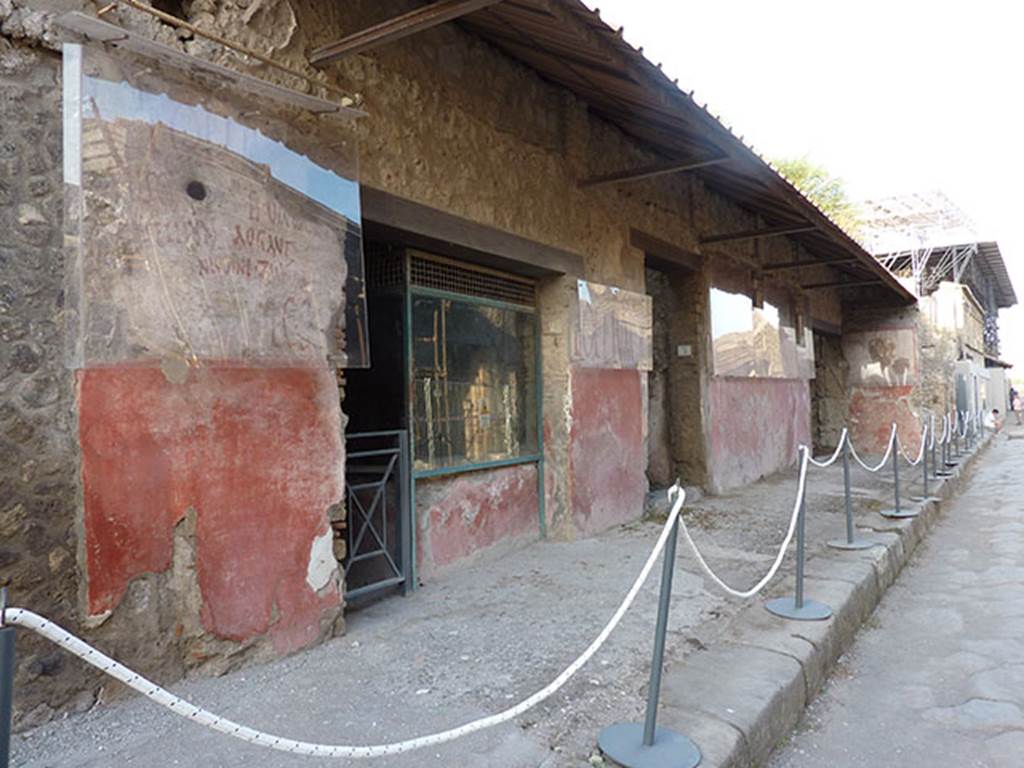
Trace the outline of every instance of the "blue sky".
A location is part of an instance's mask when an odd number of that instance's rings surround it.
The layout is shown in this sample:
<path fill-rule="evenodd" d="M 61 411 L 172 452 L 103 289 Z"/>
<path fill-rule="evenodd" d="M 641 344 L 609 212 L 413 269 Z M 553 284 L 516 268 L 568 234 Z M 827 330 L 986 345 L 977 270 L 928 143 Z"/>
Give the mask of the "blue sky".
<path fill-rule="evenodd" d="M 587 0 L 611 26 L 625 26 L 624 37 L 675 78 L 765 156 L 808 156 L 842 178 L 855 198 L 874 198 L 915 191 L 942 190 L 978 223 L 981 238 L 998 240 L 1019 296 L 1024 300 L 1024 152 L 1019 145 L 1024 142 L 1024 4 L 991 1 L 862 0 L 856 3 L 819 0 L 680 2 L 673 0 Z M 1003 356 L 1018 365 L 1015 375 L 1024 378 L 1024 308 L 1000 313 Z"/>

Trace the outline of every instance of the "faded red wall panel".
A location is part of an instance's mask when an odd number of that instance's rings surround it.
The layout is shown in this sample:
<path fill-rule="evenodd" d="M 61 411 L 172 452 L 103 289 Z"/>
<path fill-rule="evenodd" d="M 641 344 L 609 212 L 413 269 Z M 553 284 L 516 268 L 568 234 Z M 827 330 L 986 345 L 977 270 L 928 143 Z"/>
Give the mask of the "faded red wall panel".
<path fill-rule="evenodd" d="M 711 377 L 709 384 L 709 474 L 711 490 L 717 492 L 742 486 L 795 463 L 799 444 L 810 445 L 810 388 L 807 380 Z"/>
<path fill-rule="evenodd" d="M 196 512 L 196 566 L 202 601 L 201 617 L 204 628 L 220 637 L 242 640 L 269 632 L 278 651 L 292 650 L 317 638 L 322 610 L 339 605 L 340 596 L 333 582 L 318 593 L 306 581 L 313 540 L 327 531 L 326 509 L 342 496 L 343 452 L 337 391 L 327 370 L 208 366 L 190 371 L 184 383 L 173 383 L 156 367 L 93 368 L 79 373 L 79 416 L 83 476 L 88 610 L 93 615 L 115 608 L 133 576 L 168 570 L 172 560 L 174 527 L 192 507 Z"/>
<path fill-rule="evenodd" d="M 570 470 L 573 517 L 577 528 L 585 533 L 594 533 L 641 516 L 647 487 L 644 473 L 646 460 L 643 444 L 643 403 L 640 377 L 647 374 L 636 370 L 578 368 L 572 371 L 572 424 L 570 432 Z"/>
<path fill-rule="evenodd" d="M 418 560 L 420 573 L 428 575 L 497 543 L 520 537 L 539 535 L 539 512 L 536 465 L 529 464 L 467 473 L 449 477 L 417 482 L 417 504 L 422 525 L 418 543 Z"/>
<path fill-rule="evenodd" d="M 851 394 L 849 427 L 851 436 L 858 453 L 884 454 L 889 439 L 893 422 L 897 424 L 899 437 L 905 451 L 915 457 L 920 447 L 920 422 L 911 405 L 911 397 L 914 391 L 914 385 L 897 387 L 854 387 Z M 941 431 L 941 422 L 936 427 Z"/>

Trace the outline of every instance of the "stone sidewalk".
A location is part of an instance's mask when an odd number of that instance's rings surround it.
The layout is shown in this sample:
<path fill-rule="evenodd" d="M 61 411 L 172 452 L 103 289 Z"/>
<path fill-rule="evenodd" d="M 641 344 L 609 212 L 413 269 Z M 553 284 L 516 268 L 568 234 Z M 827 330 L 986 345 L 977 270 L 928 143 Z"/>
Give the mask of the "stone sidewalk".
<path fill-rule="evenodd" d="M 489 553 L 425 586 L 412 597 L 390 599 L 349 615 L 348 634 L 324 645 L 271 664 L 249 668 L 215 679 L 194 679 L 172 686 L 175 692 L 221 714 L 254 727 L 295 738 L 332 743 L 379 743 L 434 732 L 498 711 L 545 685 L 586 647 L 618 605 L 654 543 L 661 525 L 645 520 L 578 542 L 538 542 L 510 551 Z M 760 602 L 728 599 L 702 576 L 685 544 L 680 544 L 673 598 L 661 723 L 687 731 L 705 751 L 704 765 L 746 765 L 766 757 L 773 744 L 794 725 L 807 700 L 925 531 L 931 513 L 910 522 L 888 522 L 876 512 L 892 503 L 891 470 L 874 476 L 856 468 L 852 476 L 858 523 L 886 544 L 863 553 L 828 550 L 823 542 L 843 534 L 842 472 L 837 466 L 811 472 L 808 494 L 808 596 L 831 603 L 838 616 L 829 622 L 797 625 L 769 616 Z M 557 695 L 515 721 L 439 747 L 370 763 L 377 766 L 561 766 L 601 764 L 595 748 L 597 731 L 611 722 L 642 718 L 657 594 L 657 568 L 630 613 L 597 656 Z M 237 742 L 183 720 L 138 698 L 112 702 L 15 737 L 15 766 L 296 766 L 337 765 L 337 761 L 293 757 Z M 756 581 L 772 562 L 789 519 L 795 493 L 795 473 L 789 471 L 739 491 L 689 504 L 685 515 L 696 541 L 713 567 L 733 585 L 744 587 Z M 791 555 L 766 596 L 791 592 Z M 907 497 L 918 489 L 920 472 L 906 470 Z M 948 495 L 958 483 L 954 478 L 941 491 Z"/>
<path fill-rule="evenodd" d="M 860 551 L 816 550 L 808 564 L 807 596 L 830 605 L 835 612 L 829 621 L 803 622 L 780 620 L 754 604 L 732 619 L 728 631 L 713 648 L 687 657 L 667 670 L 662 725 L 684 732 L 701 745 L 704 755 L 703 766 L 751 767 L 764 765 L 776 745 L 788 735 L 826 680 L 832 667 L 853 641 L 856 634 L 951 499 L 962 489 L 981 453 L 991 443 L 991 436 L 964 459 L 953 477 L 931 491 L 943 501 L 906 506 L 920 511 L 916 518 L 891 521 L 876 515 L 867 527 L 882 546 Z M 791 579 L 776 583 L 770 594 L 793 594 Z M 868 761 L 864 765 L 887 765 Z"/>
<path fill-rule="evenodd" d="M 1024 497 L 1021 493 L 1024 440 L 999 441 L 973 477 L 969 488 L 952 505 L 882 602 L 875 615 L 836 668 L 824 690 L 807 711 L 792 739 L 772 758 L 772 768 L 850 768 L 891 765 L 919 768 L 941 765 L 987 768 L 1019 768 L 1024 762 Z"/>

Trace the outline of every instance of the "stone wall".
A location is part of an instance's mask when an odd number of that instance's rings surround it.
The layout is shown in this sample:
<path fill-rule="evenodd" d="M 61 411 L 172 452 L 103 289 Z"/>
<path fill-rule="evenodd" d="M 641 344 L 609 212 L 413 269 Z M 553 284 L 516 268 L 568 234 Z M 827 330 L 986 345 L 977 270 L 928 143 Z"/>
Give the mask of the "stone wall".
<path fill-rule="evenodd" d="M 73 380 L 66 366 L 61 322 L 63 301 L 61 127 L 59 58 L 51 53 L 15 47 L 0 36 L 0 223 L 0 455 L 0 584 L 10 587 L 12 603 L 28 606 L 68 626 L 76 627 L 79 613 L 81 531 L 76 523 L 80 492 Z M 83 669 L 49 644 L 23 633 L 19 640 L 17 718 L 21 726 L 43 721 L 57 708 L 91 706 L 94 694 L 82 691 Z"/>
<path fill-rule="evenodd" d="M 576 277 L 637 292 L 645 291 L 645 255 L 629 238 L 636 227 L 704 260 L 748 272 L 767 262 L 807 258 L 803 249 L 787 238 L 701 247 L 699 235 L 757 227 L 759 218 L 712 192 L 693 173 L 599 188 L 579 188 L 577 179 L 657 160 L 622 132 L 590 114 L 585 104 L 451 23 L 328 66 L 321 74 L 306 65 L 307 50 L 412 7 L 400 0 L 323 3 L 310 0 L 273 0 L 248 6 L 197 0 L 187 5 L 190 20 L 355 93 L 369 114 L 348 131 L 328 121 L 306 120 L 299 134 L 313 161 L 337 168 L 331 147 L 346 138 L 359 142 L 361 180 L 367 186 L 582 256 L 583 274 L 545 278 L 540 285 L 546 507 L 550 535 L 571 538 L 642 514 L 648 401 L 646 374 L 635 370 L 575 369 L 569 359 Z M 94 518 L 82 513 L 74 378 L 61 359 L 60 148 L 59 59 L 53 54 L 14 49 L 0 36 L 4 60 L 22 63 L 3 72 L 5 119 L 2 126 L 0 194 L 11 201 L 2 208 L 0 296 L 5 386 L 0 412 L 13 461 L 4 466 L 0 522 L 13 538 L 0 551 L 16 600 L 60 620 L 164 681 L 196 668 L 217 672 L 254 656 L 289 650 L 336 632 L 337 603 L 328 583 L 313 593 L 314 606 L 271 631 L 264 611 L 244 627 L 236 610 L 241 605 L 268 605 L 265 580 L 232 596 L 233 576 L 217 572 L 220 555 L 203 556 L 203 529 L 230 539 L 230 519 L 204 520 L 192 500 L 216 496 L 222 480 L 204 475 L 183 490 L 169 473 L 154 487 L 147 467 L 137 467 L 142 489 L 136 500 L 177 501 L 160 523 L 161 555 L 113 573 L 115 583 L 97 592 L 81 569 L 114 562 L 86 547 L 82 526 Z M 664 400 L 675 426 L 669 438 L 672 470 L 690 483 L 715 486 L 707 473 L 712 454 L 729 462 L 744 413 L 709 391 L 708 273 L 706 269 L 674 274 L 669 283 L 678 310 L 669 314 L 668 349 L 690 344 L 692 356 L 671 358 Z M 759 464 L 734 476 L 749 479 L 788 463 L 793 441 L 807 434 L 810 407 L 806 382 L 784 392 L 771 381 L 747 402 L 766 402 L 750 451 L 771 443 L 774 467 Z M 46 675 L 46 684 L 25 686 L 18 705 L 37 720 L 85 690 L 76 705 L 92 703 L 99 683 L 46 649 L 29 645 L 18 674 L 21 683 Z M 319 540 L 329 503 L 338 496 L 326 465 L 340 467 L 341 449 L 325 435 L 342 424 L 336 389 L 325 382 L 311 397 L 329 449 L 309 458 L 324 481 L 315 493 L 300 489 L 283 501 L 313 540 Z M 245 70 L 234 55 L 119 5 L 106 18 L 199 56 Z M 114 441 L 91 416 L 82 435 L 97 473 L 87 472 L 103 511 Z M 14 7 L 0 1 L 4 34 L 49 45 L 45 19 Z M 811 296 L 811 315 L 838 323 L 838 298 L 829 290 Z M 171 416 L 155 428 L 184 459 L 187 428 Z M 829 273 L 815 268 L 789 271 L 775 282 L 786 291 Z M 525 506 L 536 503 L 535 487 L 517 472 L 501 472 Z M 246 413 L 230 429 L 209 436 L 212 452 L 245 432 Z M 149 414 L 117 413 L 119 425 L 140 439 Z M 233 605 L 205 604 L 199 597 L 205 578 Z M 420 513 L 458 522 L 461 513 L 438 502 Z M 302 82 L 260 67 L 254 74 L 305 90 Z M 277 467 L 305 462 L 301 451 L 266 459 Z M 486 529 L 485 537 L 525 534 L 525 515 L 513 529 Z M 308 550 L 287 555 L 305 578 L 311 554 Z M 730 417 L 725 440 L 711 439 L 716 419 Z M 100 608 L 101 626 L 84 626 L 89 606 Z M 594 404 L 594 391 L 615 393 L 607 404 Z M 601 453 L 617 459 L 607 466 L 586 461 Z M 432 554 L 447 562 L 462 550 Z M 83 391 L 103 396 L 83 379 Z M 195 393 L 204 403 L 214 392 Z"/>
<path fill-rule="evenodd" d="M 810 443 L 810 389 L 808 380 L 788 379 L 713 377 L 710 382 L 708 403 L 709 419 L 709 490 L 716 493 L 743 486 L 795 463 L 799 446 Z"/>
<path fill-rule="evenodd" d="M 648 375 L 648 432 L 647 477 L 652 489 L 668 488 L 674 480 L 674 467 L 672 457 L 672 438 L 674 423 L 671 401 L 670 366 L 674 354 L 669 333 L 672 317 L 681 310 L 671 289 L 669 275 L 661 270 L 648 268 L 645 275 L 648 294 L 652 296 L 653 329 L 652 350 L 653 369 Z"/>
<path fill-rule="evenodd" d="M 917 306 L 899 310 L 866 308 L 851 316 L 844 325 L 842 341 L 843 353 L 849 367 L 849 426 L 852 440 L 862 453 L 881 453 L 885 449 L 894 422 L 907 451 L 916 451 L 920 445 L 921 413 L 918 403 L 921 374 L 920 338 L 919 334 L 920 320 Z"/>
<path fill-rule="evenodd" d="M 662 270 L 648 269 L 648 291 L 653 297 L 654 325 L 654 368 L 649 377 L 649 425 L 648 478 L 652 488 L 665 488 L 680 478 L 687 485 L 705 486 L 707 481 L 707 461 L 705 427 L 705 410 L 709 357 L 707 333 L 708 279 L 706 273 L 682 269 Z"/>
<path fill-rule="evenodd" d="M 914 403 L 924 411 L 934 412 L 940 416 L 955 406 L 955 362 L 961 355 L 961 342 L 955 323 L 946 322 L 939 307 L 940 298 L 934 295 L 921 298 L 919 305 L 920 379 Z"/>
<path fill-rule="evenodd" d="M 433 577 L 452 565 L 466 561 L 498 545 L 508 546 L 517 543 L 536 539 L 539 535 L 538 516 L 539 511 L 537 473 L 537 465 L 525 464 L 490 470 L 482 470 L 417 482 L 417 553 L 418 575 L 423 578 Z"/>
<path fill-rule="evenodd" d="M 812 444 L 816 453 L 829 452 L 836 447 L 848 417 L 848 364 L 843 355 L 840 337 L 831 334 L 815 332 L 815 363 L 816 375 L 811 384 L 812 428 Z"/>
<path fill-rule="evenodd" d="M 323 77 L 343 89 L 360 94 L 369 116 L 357 122 L 354 133 L 359 145 L 361 181 L 366 185 L 582 256 L 585 279 L 634 291 L 644 291 L 644 253 L 629 242 L 634 227 L 714 262 L 728 262 L 746 271 L 766 262 L 806 258 L 804 250 L 787 238 L 702 247 L 700 234 L 750 228 L 760 220 L 706 188 L 695 175 L 666 176 L 632 184 L 580 189 L 577 179 L 658 159 L 616 129 L 591 115 L 586 105 L 452 23 L 332 64 L 321 74 L 306 65 L 305 52 L 345 33 L 408 9 L 410 3 L 357 1 L 340 6 L 302 1 L 273 0 L 250 14 L 231 6 L 199 1 L 188 6 L 191 19 L 236 40 L 264 49 L 291 66 Z M 567 534 L 573 531 L 569 459 L 573 399 L 564 354 L 572 299 L 570 281 L 542 288 L 546 485 L 550 530 Z M 703 439 L 693 440 L 703 429 L 701 380 L 689 374 L 672 395 L 684 405 L 675 418 L 686 426 L 674 440 L 677 466 L 696 481 L 704 472 Z M 107 18 L 237 68 L 238 59 L 201 40 L 182 40 L 166 26 L 120 7 Z M 834 291 L 815 291 L 812 311 L 834 320 L 839 305 Z M 792 270 L 775 281 L 793 287 L 820 274 L 820 269 Z M 259 75 L 305 88 L 274 71 L 260 71 Z M 692 328 L 680 330 L 699 346 L 702 341 Z M 681 368 L 704 362 L 698 353 Z M 686 304 L 699 313 L 704 298 Z M 324 133 L 324 144 L 338 140 Z"/>

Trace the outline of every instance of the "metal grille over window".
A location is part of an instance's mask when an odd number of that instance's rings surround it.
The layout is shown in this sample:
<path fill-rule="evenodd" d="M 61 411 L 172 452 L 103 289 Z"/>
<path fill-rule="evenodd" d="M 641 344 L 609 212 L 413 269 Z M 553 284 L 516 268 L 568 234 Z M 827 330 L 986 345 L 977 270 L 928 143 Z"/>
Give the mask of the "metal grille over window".
<path fill-rule="evenodd" d="M 535 305 L 535 285 L 531 280 L 480 268 L 455 264 L 441 258 L 412 253 L 410 260 L 410 278 L 412 285 L 427 288 L 532 307 Z"/>
<path fill-rule="evenodd" d="M 372 242 L 365 245 L 366 259 L 367 287 L 371 289 L 403 288 L 405 281 L 405 260 L 404 253 L 399 249 L 394 249 L 389 246 Z"/>

